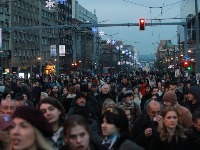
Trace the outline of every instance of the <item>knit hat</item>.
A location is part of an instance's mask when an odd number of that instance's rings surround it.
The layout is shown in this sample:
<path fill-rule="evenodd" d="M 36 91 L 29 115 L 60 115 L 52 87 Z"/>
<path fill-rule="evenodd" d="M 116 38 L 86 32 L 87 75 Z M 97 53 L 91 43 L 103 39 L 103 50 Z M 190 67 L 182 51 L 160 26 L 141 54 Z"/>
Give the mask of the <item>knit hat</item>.
<path fill-rule="evenodd" d="M 167 91 L 163 96 L 162 100 L 165 101 L 166 100 L 170 102 L 175 104 L 177 102 L 177 98 L 176 94 L 172 91 Z"/>
<path fill-rule="evenodd" d="M 196 99 L 200 100 L 200 88 L 197 86 L 191 86 L 188 90 L 187 92 L 192 94 Z"/>
<path fill-rule="evenodd" d="M 132 96 L 133 94 L 134 93 L 130 90 L 126 91 L 124 94 L 124 98 L 129 97 L 127 96 Z"/>
<path fill-rule="evenodd" d="M 0 130 L 4 130 L 11 126 L 12 124 L 12 120 L 10 116 L 9 115 L 1 114 L 0 115 Z"/>
<path fill-rule="evenodd" d="M 46 119 L 43 114 L 40 110 L 32 107 L 24 106 L 19 106 L 21 107 L 17 108 L 13 115 L 13 119 L 16 118 L 20 118 L 25 120 L 31 124 L 36 128 L 46 137 L 51 137 L 53 134 L 52 128 L 51 126 Z"/>
<path fill-rule="evenodd" d="M 82 93 L 77 93 L 74 99 L 76 103 L 77 99 L 79 99 L 80 97 L 84 97 L 85 99 L 85 95 Z"/>

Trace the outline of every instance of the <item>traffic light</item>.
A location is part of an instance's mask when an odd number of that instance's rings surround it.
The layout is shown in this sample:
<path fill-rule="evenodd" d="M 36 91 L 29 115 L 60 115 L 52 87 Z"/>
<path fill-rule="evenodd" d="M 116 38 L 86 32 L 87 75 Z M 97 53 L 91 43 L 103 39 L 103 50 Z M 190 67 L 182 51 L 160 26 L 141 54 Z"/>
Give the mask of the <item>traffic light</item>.
<path fill-rule="evenodd" d="M 185 69 L 186 70 L 190 71 L 191 69 L 191 62 L 189 61 L 183 61 L 183 66 Z"/>
<path fill-rule="evenodd" d="M 144 18 L 140 18 L 139 22 L 139 26 L 140 30 L 145 30 L 145 19 Z"/>

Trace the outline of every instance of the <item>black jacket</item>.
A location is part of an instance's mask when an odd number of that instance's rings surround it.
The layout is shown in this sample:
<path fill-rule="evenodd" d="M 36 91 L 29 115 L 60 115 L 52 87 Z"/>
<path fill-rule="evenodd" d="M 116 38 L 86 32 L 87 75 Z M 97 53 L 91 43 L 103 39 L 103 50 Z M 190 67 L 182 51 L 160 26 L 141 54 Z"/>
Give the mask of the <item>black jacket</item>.
<path fill-rule="evenodd" d="M 167 142 L 169 141 L 161 141 L 160 136 L 159 138 L 159 134 L 157 134 L 152 140 L 148 150 L 189 150 L 186 145 L 186 143 L 184 139 L 178 138 L 179 139 L 175 138 L 175 135 L 172 140 L 173 141 Z"/>
<path fill-rule="evenodd" d="M 147 149 L 149 146 L 152 139 L 153 138 L 158 134 L 157 132 L 157 128 L 158 124 L 155 122 L 151 121 L 148 115 L 146 115 L 142 117 L 135 121 L 135 122 L 132 133 L 131 134 L 131 139 L 139 145 L 143 147 L 145 149 Z M 144 132 L 146 128 L 152 128 L 152 135 L 148 137 L 145 136 Z"/>
<path fill-rule="evenodd" d="M 187 141 L 186 142 L 188 146 L 189 149 L 192 150 L 199 150 L 200 148 L 200 132 L 197 131 L 195 127 L 193 127 L 193 128 L 186 131 L 185 133 L 187 137 Z"/>
<path fill-rule="evenodd" d="M 91 140 L 90 143 L 90 150 L 107 150 L 104 146 L 98 143 L 96 143 Z M 65 145 L 58 150 L 70 150 L 68 146 L 66 145 Z"/>

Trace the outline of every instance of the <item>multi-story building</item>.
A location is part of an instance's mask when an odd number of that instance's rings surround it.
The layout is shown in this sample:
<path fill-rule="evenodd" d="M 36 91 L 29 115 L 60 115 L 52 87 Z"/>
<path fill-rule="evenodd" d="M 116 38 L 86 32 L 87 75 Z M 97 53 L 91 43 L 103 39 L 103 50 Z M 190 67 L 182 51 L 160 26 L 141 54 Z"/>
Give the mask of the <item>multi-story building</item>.
<path fill-rule="evenodd" d="M 55 8 L 52 9 L 45 6 L 48 4 L 44 1 L 22 0 L 12 1 L 8 1 L 4 0 L 0 5 L 0 12 L 1 24 L 0 24 L 3 29 L 3 41 L 2 50 L 11 50 L 11 59 L 3 58 L 3 67 L 11 69 L 13 67 L 18 67 L 22 71 L 28 73 L 32 71 L 39 73 L 38 69 L 42 67 L 47 62 L 53 60 L 50 56 L 50 45 L 57 45 L 62 44 L 66 45 L 66 53 L 70 53 L 70 50 L 72 50 L 72 43 L 70 35 L 62 35 L 67 30 L 52 28 L 52 26 L 64 24 L 71 24 L 72 8 L 71 4 L 71 0 L 66 1 L 62 4 L 55 1 Z M 61 59 L 61 64 L 66 64 L 66 59 Z M 42 26 L 51 26 L 51 28 L 42 28 Z"/>
<path fill-rule="evenodd" d="M 178 67 L 181 60 L 180 55 L 179 47 L 177 45 L 173 45 L 171 41 L 172 40 L 161 40 L 157 49 L 156 56 L 156 65 L 157 69 L 162 70 L 165 68 L 165 69 L 172 68 L 170 67 L 175 68 L 177 68 Z"/>
<path fill-rule="evenodd" d="M 72 3 L 73 3 L 73 11 L 72 15 L 73 21 L 72 21 L 74 25 L 78 25 L 77 26 L 76 30 L 73 31 L 73 56 L 73 64 L 77 64 L 78 66 L 76 67 L 80 70 L 84 71 L 90 71 L 94 69 L 95 69 L 94 66 L 98 57 L 98 33 L 93 33 L 91 27 L 80 28 L 79 25 L 80 24 L 97 24 L 97 18 L 94 11 L 94 13 L 93 13 L 89 11 L 82 6 L 77 3 L 79 2 L 74 0 Z"/>
<path fill-rule="evenodd" d="M 196 38 L 195 21 L 196 17 L 195 8 L 195 0 L 189 2 L 185 1 L 181 1 L 180 10 L 180 18 L 184 18 L 182 20 L 184 23 L 186 20 L 187 24 L 187 31 L 186 35 L 184 32 L 184 28 L 182 26 L 178 26 L 177 32 L 179 36 L 177 37 L 179 38 L 178 41 L 180 41 L 180 44 L 184 43 L 185 39 L 185 34 L 187 37 L 187 47 L 186 52 L 191 51 L 190 55 L 193 56 L 191 59 L 195 59 L 196 47 Z M 200 13 L 200 1 L 198 0 L 197 0 L 198 14 Z"/>

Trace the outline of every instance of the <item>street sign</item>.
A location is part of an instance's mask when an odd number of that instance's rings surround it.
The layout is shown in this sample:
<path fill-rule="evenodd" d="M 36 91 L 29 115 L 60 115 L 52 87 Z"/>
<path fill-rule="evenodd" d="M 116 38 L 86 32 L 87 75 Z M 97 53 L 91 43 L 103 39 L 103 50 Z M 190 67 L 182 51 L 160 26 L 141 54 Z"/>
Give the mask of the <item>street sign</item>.
<path fill-rule="evenodd" d="M 186 60 L 190 60 L 190 58 L 187 54 L 184 58 Z"/>
<path fill-rule="evenodd" d="M 0 57 L 2 58 L 3 57 L 7 58 L 11 58 L 11 50 L 2 50 L 0 53 Z"/>

